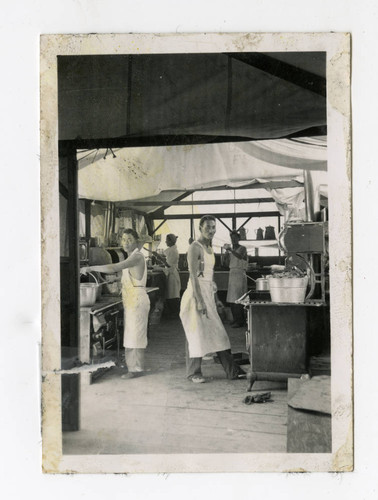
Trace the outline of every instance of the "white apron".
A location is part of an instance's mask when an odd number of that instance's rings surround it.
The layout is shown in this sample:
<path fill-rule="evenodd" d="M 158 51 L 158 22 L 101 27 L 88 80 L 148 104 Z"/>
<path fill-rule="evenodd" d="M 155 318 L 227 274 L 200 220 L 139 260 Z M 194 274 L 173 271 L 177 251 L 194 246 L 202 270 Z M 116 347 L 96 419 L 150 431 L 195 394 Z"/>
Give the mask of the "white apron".
<path fill-rule="evenodd" d="M 171 246 L 173 247 L 168 247 L 164 252 L 166 259 L 167 263 L 170 267 L 164 269 L 167 279 L 166 298 L 171 299 L 180 298 L 181 283 L 178 269 L 179 255 L 176 245 Z"/>
<path fill-rule="evenodd" d="M 144 265 L 144 271 L 141 281 L 132 277 L 128 268 L 122 270 L 122 294 L 124 310 L 124 348 L 147 348 L 147 336 L 148 316 L 150 308 L 150 301 L 145 288 L 147 278 L 146 263 Z M 141 253 L 137 248 L 132 254 Z"/>
<path fill-rule="evenodd" d="M 230 349 L 230 342 L 226 331 L 218 314 L 214 298 L 213 277 L 213 270 L 215 259 L 213 252 L 210 254 L 206 252 L 202 245 L 198 242 L 191 243 L 201 245 L 204 255 L 204 268 L 203 275 L 198 278 L 202 294 L 207 310 L 208 317 L 197 310 L 197 306 L 190 278 L 189 277 L 188 286 L 184 293 L 181 301 L 180 316 L 188 343 L 189 349 L 189 355 L 191 358 L 202 357 L 209 353 Z"/>

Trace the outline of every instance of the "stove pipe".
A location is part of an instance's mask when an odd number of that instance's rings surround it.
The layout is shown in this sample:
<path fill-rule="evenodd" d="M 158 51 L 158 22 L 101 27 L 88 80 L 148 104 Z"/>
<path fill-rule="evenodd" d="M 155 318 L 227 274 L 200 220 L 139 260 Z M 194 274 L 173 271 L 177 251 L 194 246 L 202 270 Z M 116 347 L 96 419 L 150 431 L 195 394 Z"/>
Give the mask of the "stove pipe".
<path fill-rule="evenodd" d="M 304 183 L 305 201 L 306 217 L 306 221 L 309 222 L 317 221 L 320 211 L 320 201 L 319 190 L 314 187 L 313 177 L 311 171 L 307 170 L 304 170 Z"/>

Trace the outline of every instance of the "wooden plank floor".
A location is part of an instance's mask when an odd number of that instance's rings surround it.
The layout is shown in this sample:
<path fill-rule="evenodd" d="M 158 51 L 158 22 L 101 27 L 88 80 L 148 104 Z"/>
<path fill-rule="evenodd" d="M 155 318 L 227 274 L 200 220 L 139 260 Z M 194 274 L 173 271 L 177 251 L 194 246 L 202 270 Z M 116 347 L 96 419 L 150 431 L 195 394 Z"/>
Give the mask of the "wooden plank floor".
<path fill-rule="evenodd" d="M 203 362 L 203 374 L 208 379 L 206 384 L 194 384 L 185 378 L 184 332 L 179 320 L 162 320 L 161 324 L 151 328 L 149 343 L 146 355 L 146 365 L 150 371 L 143 377 L 130 380 L 120 379 L 121 369 L 115 367 L 93 384 L 82 388 L 81 399 L 81 429 L 76 432 L 66 432 L 63 436 L 63 453 L 68 454 L 108 454 L 223 453 L 286 452 L 287 412 L 287 393 L 285 385 L 272 382 L 255 382 L 253 393 L 268 390 L 272 392 L 272 403 L 246 405 L 242 402 L 246 395 L 247 382 L 243 380 L 228 381 L 225 377 L 222 367 L 211 359 Z M 233 352 L 245 351 L 244 329 L 232 329 L 226 326 L 229 333 Z"/>

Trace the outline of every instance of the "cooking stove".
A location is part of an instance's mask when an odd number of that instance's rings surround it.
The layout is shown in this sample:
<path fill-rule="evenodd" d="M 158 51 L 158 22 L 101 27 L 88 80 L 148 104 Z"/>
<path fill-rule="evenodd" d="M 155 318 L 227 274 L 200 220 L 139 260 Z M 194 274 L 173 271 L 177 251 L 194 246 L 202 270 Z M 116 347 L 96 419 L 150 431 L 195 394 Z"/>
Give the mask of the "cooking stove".
<path fill-rule="evenodd" d="M 123 344 L 123 306 L 121 297 L 107 296 L 102 296 L 100 300 L 92 307 L 81 307 L 80 312 L 80 361 L 84 363 L 93 364 L 97 364 L 112 360 L 117 365 L 121 364 L 121 355 L 120 351 Z M 103 374 L 102 370 L 92 372 L 89 382 L 90 383 Z"/>

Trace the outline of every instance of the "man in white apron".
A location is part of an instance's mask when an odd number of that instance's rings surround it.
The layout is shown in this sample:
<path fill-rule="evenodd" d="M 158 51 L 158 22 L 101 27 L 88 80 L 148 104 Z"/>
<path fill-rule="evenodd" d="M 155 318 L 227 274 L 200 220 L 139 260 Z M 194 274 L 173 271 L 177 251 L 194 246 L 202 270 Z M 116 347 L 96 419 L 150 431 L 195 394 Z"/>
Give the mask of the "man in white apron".
<path fill-rule="evenodd" d="M 141 242 L 138 235 L 134 229 L 124 229 L 121 242 L 124 249 L 128 253 L 128 258 L 118 263 L 85 267 L 80 270 L 83 274 L 93 271 L 112 274 L 122 271 L 122 293 L 124 309 L 124 336 L 125 358 L 128 370 L 128 373 L 121 376 L 124 379 L 129 379 L 141 376 L 144 372 L 144 356 L 148 341 L 147 337 L 148 317 L 150 306 L 150 301 L 146 291 L 147 270 L 144 256 L 140 251 Z"/>
<path fill-rule="evenodd" d="M 216 224 L 214 216 L 203 216 L 200 221 L 200 237 L 190 245 L 188 252 L 189 278 L 187 288 L 183 295 L 181 302 L 180 317 L 184 328 L 187 341 L 186 361 L 187 375 L 188 379 L 195 383 L 201 383 L 205 382 L 201 369 L 202 358 L 207 354 L 216 352 L 228 379 L 237 379 L 246 376 L 242 369 L 235 364 L 231 353 L 229 338 L 217 311 L 214 295 L 213 280 L 213 271 L 215 259 L 211 243 L 216 231 Z"/>

